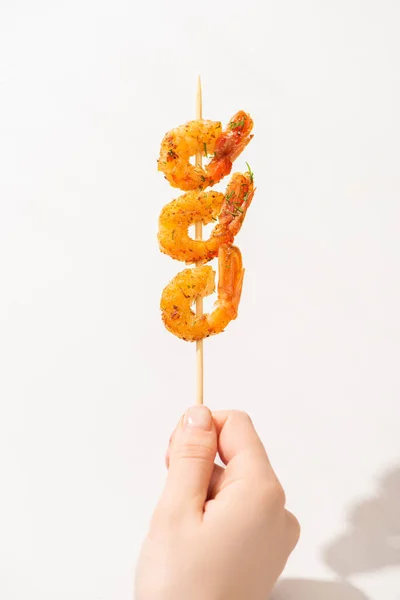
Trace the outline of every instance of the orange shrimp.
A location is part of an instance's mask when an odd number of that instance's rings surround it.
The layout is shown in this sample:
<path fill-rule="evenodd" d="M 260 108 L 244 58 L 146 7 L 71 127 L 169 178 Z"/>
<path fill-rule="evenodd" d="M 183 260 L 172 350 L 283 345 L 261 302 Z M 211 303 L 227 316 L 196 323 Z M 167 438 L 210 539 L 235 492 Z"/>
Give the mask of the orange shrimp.
<path fill-rule="evenodd" d="M 204 297 L 210 295 L 215 289 L 215 273 L 211 266 L 207 265 L 186 269 L 176 275 L 163 291 L 160 305 L 165 326 L 172 333 L 186 341 L 196 341 L 222 332 L 229 323 L 237 317 L 244 275 L 240 250 L 236 247 L 231 245 L 219 246 L 218 258 L 219 262 L 218 300 L 213 311 L 200 317 L 196 316 L 191 307 L 198 297 Z"/>
<path fill-rule="evenodd" d="M 178 260 L 188 263 L 206 262 L 217 256 L 219 249 L 222 245 L 233 243 L 234 239 L 241 227 L 254 194 L 253 174 L 250 170 L 245 174 L 234 173 L 225 193 L 194 191 L 188 192 L 174 200 L 163 208 L 159 218 L 159 225 L 158 238 L 161 251 Z M 219 219 L 207 240 L 195 240 L 189 237 L 188 227 L 197 221 L 201 221 L 205 225 Z"/>
<path fill-rule="evenodd" d="M 197 188 L 204 189 L 217 183 L 225 176 L 231 172 L 233 162 L 243 150 L 252 138 L 253 121 L 249 115 L 243 111 L 239 111 L 229 122 L 226 130 L 222 131 L 221 123 L 201 119 L 189 122 L 168 132 L 162 140 L 160 155 L 158 161 L 158 170 L 163 172 L 166 178 L 172 186 L 187 191 L 193 190 Z M 209 164 L 203 167 L 192 165 L 189 159 L 199 152 L 206 157 L 213 156 Z"/>

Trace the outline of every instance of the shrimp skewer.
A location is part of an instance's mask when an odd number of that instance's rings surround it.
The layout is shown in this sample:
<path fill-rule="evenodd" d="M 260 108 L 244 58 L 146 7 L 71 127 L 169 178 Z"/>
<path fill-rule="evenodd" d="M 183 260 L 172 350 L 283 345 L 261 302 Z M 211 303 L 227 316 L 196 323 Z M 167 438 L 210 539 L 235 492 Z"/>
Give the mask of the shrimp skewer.
<path fill-rule="evenodd" d="M 251 203 L 254 193 L 253 175 L 250 171 L 243 175 L 238 173 L 234 174 L 227 188 L 225 195 L 213 191 L 203 192 L 198 190 L 189 192 L 174 200 L 163 208 L 159 218 L 159 227 L 158 238 L 161 251 L 169 255 L 174 259 L 190 263 L 206 262 L 216 257 L 221 246 L 233 242 L 243 223 L 247 211 Z M 217 222 L 208 240 L 194 240 L 189 237 L 188 229 L 195 221 L 201 221 L 205 226 L 213 221 Z"/>
<path fill-rule="evenodd" d="M 201 119 L 200 91 L 198 97 L 198 118 L 167 133 L 162 142 L 158 166 L 172 186 L 187 192 L 164 207 L 159 217 L 158 240 L 161 251 L 175 259 L 197 266 L 181 271 L 163 290 L 160 306 L 164 323 L 169 331 L 184 340 L 197 342 L 198 403 L 202 401 L 202 339 L 222 332 L 231 321 L 236 319 L 242 288 L 244 272 L 240 250 L 233 245 L 235 237 L 240 230 L 255 192 L 253 174 L 248 166 L 246 174 L 234 173 L 224 194 L 205 190 L 231 172 L 232 164 L 252 138 L 253 121 L 247 113 L 239 111 L 229 122 L 224 132 L 220 123 Z M 215 271 L 205 263 L 218 256 L 218 299 L 214 310 L 208 314 L 203 314 L 202 307 L 203 298 L 215 291 Z M 201 227 L 213 221 L 217 222 L 207 240 L 202 239 Z M 202 156 L 213 155 L 209 163 L 202 168 Z M 195 223 L 195 240 L 189 236 L 189 227 Z M 195 166 L 190 163 L 190 158 L 196 154 Z M 191 308 L 196 303 L 196 314 Z"/>
<path fill-rule="evenodd" d="M 212 312 L 198 317 L 191 308 L 198 297 L 204 298 L 215 291 L 215 273 L 211 266 L 207 265 L 186 269 L 177 274 L 165 288 L 163 292 L 160 305 L 165 326 L 172 333 L 186 341 L 196 341 L 223 332 L 227 325 L 237 317 L 244 275 L 240 250 L 236 246 L 226 245 L 219 247 L 218 260 L 219 279 L 218 284 L 218 298 L 216 306 Z"/>
<path fill-rule="evenodd" d="M 166 178 L 173 187 L 177 187 L 186 192 L 197 188 L 204 189 L 217 183 L 231 172 L 233 162 L 248 144 L 252 138 L 253 121 L 249 115 L 243 111 L 239 111 L 228 123 L 227 127 L 223 132 L 221 123 L 202 119 L 191 121 L 172 130 L 165 135 L 162 141 L 160 155 L 158 162 L 158 170 L 163 172 Z M 189 162 L 190 158 L 197 154 L 207 157 L 212 156 L 210 163 L 203 168 L 199 165 L 193 165 Z"/>

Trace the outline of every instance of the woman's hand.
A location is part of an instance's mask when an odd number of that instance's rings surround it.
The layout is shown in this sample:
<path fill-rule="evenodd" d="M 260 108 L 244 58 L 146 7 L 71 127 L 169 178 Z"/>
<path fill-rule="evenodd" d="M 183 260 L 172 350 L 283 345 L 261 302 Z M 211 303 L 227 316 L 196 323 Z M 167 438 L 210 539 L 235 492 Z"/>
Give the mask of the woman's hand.
<path fill-rule="evenodd" d="M 153 518 L 148 535 L 144 543 L 136 575 L 136 600 L 266 600 L 299 538 L 299 525 L 295 517 L 285 509 L 285 495 L 250 419 L 245 413 L 231 411 L 211 413 L 205 406 L 196 406 L 189 409 L 178 425 L 172 437 L 167 455 L 169 470 L 165 488 Z M 226 468 L 214 464 L 217 451 Z"/>

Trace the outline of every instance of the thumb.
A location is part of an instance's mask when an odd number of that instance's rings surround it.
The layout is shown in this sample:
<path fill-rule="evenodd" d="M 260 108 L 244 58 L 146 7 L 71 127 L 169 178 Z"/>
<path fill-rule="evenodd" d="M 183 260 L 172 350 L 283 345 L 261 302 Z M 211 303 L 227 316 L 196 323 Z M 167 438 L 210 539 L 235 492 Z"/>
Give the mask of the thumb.
<path fill-rule="evenodd" d="M 181 514 L 183 512 L 196 512 L 202 514 L 214 466 L 214 461 L 217 450 L 217 433 L 211 412 L 206 406 L 194 406 L 188 409 L 176 430 L 172 441 L 169 456 L 169 468 L 166 485 L 161 499 L 161 503 L 165 509 Z"/>

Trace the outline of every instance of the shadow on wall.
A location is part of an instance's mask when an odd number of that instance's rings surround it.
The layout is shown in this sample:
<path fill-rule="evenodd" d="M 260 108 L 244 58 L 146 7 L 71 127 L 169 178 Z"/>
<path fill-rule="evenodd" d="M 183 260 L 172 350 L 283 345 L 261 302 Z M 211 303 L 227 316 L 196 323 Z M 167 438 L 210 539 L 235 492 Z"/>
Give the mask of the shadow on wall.
<path fill-rule="evenodd" d="M 343 578 L 355 573 L 360 573 L 372 571 L 389 566 L 400 565 L 400 468 L 386 474 L 381 480 L 377 496 L 355 506 L 349 515 L 348 526 L 348 532 L 327 546 L 323 555 L 326 563 L 332 570 Z"/>
<path fill-rule="evenodd" d="M 369 600 L 365 595 L 351 585 L 345 579 L 353 574 L 374 571 L 389 566 L 400 565 L 400 467 L 390 471 L 380 479 L 376 497 L 370 498 L 354 507 L 350 512 L 347 523 L 347 531 L 341 536 L 327 545 L 323 552 L 324 562 L 341 578 L 337 581 L 294 580 L 283 580 L 279 582 L 271 600 Z"/>

